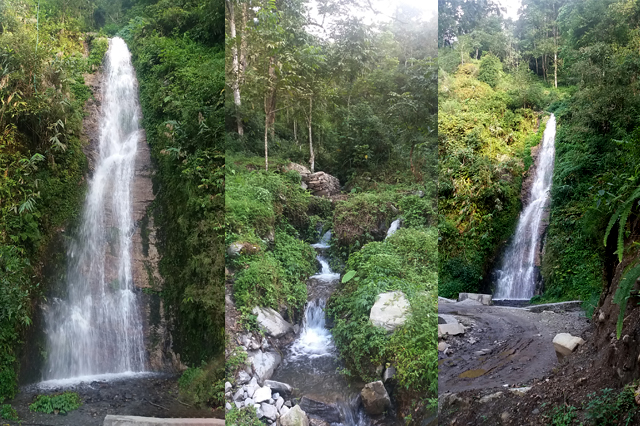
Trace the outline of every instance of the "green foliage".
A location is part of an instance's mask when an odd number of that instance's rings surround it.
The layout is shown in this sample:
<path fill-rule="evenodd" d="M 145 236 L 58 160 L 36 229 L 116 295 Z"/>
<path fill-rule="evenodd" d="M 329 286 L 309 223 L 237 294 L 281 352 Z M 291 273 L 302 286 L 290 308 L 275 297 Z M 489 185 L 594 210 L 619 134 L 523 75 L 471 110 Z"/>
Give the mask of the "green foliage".
<path fill-rule="evenodd" d="M 337 240 L 338 245 L 344 247 L 350 251 L 372 241 L 382 239 L 385 235 L 384 227 L 390 225 L 395 215 L 393 207 L 398 197 L 394 194 L 389 192 L 378 193 L 366 192 L 350 197 L 345 201 L 337 203 L 334 211 L 333 224 L 333 233 Z"/>
<path fill-rule="evenodd" d="M 491 54 L 483 55 L 483 56 L 480 62 L 478 77 L 478 80 L 488 84 L 493 88 L 497 86 L 500 81 L 502 72 L 502 65 L 498 57 Z"/>
<path fill-rule="evenodd" d="M 613 300 L 613 303 L 619 305 L 619 314 L 616 327 L 617 333 L 618 340 L 621 336 L 623 325 L 624 315 L 626 311 L 627 303 L 628 299 L 630 298 L 631 292 L 635 283 L 640 276 L 640 265 L 636 265 L 630 268 L 623 276 L 618 284 Z"/>
<path fill-rule="evenodd" d="M 261 426 L 264 424 L 257 418 L 256 410 L 252 407 L 247 407 L 239 409 L 234 405 L 230 411 L 226 412 L 225 417 L 225 422 L 235 425 L 240 426 Z"/>
<path fill-rule="evenodd" d="M 562 405 L 564 406 L 558 406 L 553 408 L 550 413 L 551 417 L 551 425 L 556 426 L 568 426 L 574 423 L 577 417 L 576 411 L 577 411 L 576 407 Z"/>
<path fill-rule="evenodd" d="M 327 312 L 336 319 L 332 332 L 341 356 L 345 360 L 349 373 L 367 380 L 375 380 L 375 366 L 390 363 L 396 366 L 400 385 L 405 388 L 437 394 L 437 337 L 434 333 L 436 321 L 437 253 L 437 236 L 434 229 L 402 228 L 383 242 L 371 242 L 349 256 L 346 267 L 349 272 L 345 275 L 338 291 L 331 296 Z M 384 329 L 373 326 L 369 320 L 369 313 L 379 293 L 401 290 L 410 301 L 412 314 L 406 324 L 389 336 Z"/>
<path fill-rule="evenodd" d="M 78 409 L 82 404 L 80 397 L 76 392 L 65 392 L 61 394 L 51 395 L 38 395 L 35 401 L 29 405 L 30 411 L 39 412 L 49 414 L 56 413 L 65 414 L 71 411 Z"/>
<path fill-rule="evenodd" d="M 90 48 L 90 52 L 88 60 L 88 66 L 92 68 L 99 67 L 102 63 L 104 57 L 108 49 L 108 39 L 104 37 L 99 37 L 91 40 Z"/>
<path fill-rule="evenodd" d="M 178 382 L 181 396 L 188 402 L 198 407 L 204 406 L 219 407 L 224 405 L 224 384 L 225 380 L 224 373 L 224 369 L 220 367 L 219 362 L 211 362 L 208 364 L 204 364 L 200 367 L 191 367 L 184 371 Z"/>
<path fill-rule="evenodd" d="M 589 400 L 583 404 L 588 424 L 601 426 L 615 425 L 622 424 L 629 425 L 637 410 L 634 397 L 634 388 L 631 384 L 623 388 L 620 392 L 616 392 L 612 389 L 603 389 L 599 392 L 594 392 L 588 395 Z"/>
<path fill-rule="evenodd" d="M 18 414 L 16 410 L 9 404 L 4 404 L 0 405 L 0 418 L 7 420 L 11 420 L 15 421 L 19 420 Z"/>
<path fill-rule="evenodd" d="M 224 344 L 224 196 L 224 149 L 223 128 L 224 51 L 220 29 L 223 25 L 220 9 L 222 2 L 186 3 L 177 6 L 166 1 L 151 3 L 137 3 L 121 22 L 124 26 L 119 33 L 128 43 L 139 82 L 141 103 L 144 119 L 143 123 L 156 167 L 154 186 L 158 188 L 154 211 L 156 225 L 162 230 L 160 249 L 162 257 L 160 271 L 164 279 L 162 294 L 168 314 L 174 319 L 172 333 L 174 344 L 183 361 L 196 365 L 215 358 L 222 352 Z"/>

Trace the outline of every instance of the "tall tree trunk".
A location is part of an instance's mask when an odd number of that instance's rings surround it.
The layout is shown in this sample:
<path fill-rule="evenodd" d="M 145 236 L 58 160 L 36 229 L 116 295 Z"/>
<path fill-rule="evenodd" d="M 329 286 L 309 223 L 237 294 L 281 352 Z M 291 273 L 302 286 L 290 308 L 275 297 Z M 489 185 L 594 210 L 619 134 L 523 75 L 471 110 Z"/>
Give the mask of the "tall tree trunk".
<path fill-rule="evenodd" d="M 312 96 L 310 96 L 309 102 L 310 110 L 309 108 L 308 125 L 309 138 L 310 158 L 310 169 L 312 173 L 314 173 L 315 161 L 315 159 L 312 138 Z"/>
<path fill-rule="evenodd" d="M 413 163 L 413 156 L 415 145 L 415 143 L 414 142 L 411 146 L 409 159 L 410 163 L 410 169 L 413 175 L 417 178 L 415 170 L 415 167 Z"/>
<path fill-rule="evenodd" d="M 273 140 L 274 136 L 275 110 L 276 100 L 276 87 L 275 64 L 275 57 L 271 56 L 270 59 L 268 71 L 268 83 L 264 99 L 265 127 L 265 169 L 268 170 L 268 135 L 270 129 Z"/>
<path fill-rule="evenodd" d="M 300 151 L 301 147 L 297 137 L 297 120 L 294 119 L 293 123 L 294 141 L 297 147 L 298 145 Z"/>
<path fill-rule="evenodd" d="M 235 109 L 237 126 L 237 132 L 241 137 L 243 134 L 243 127 L 242 118 L 240 114 L 241 102 L 240 86 L 239 65 L 238 52 L 236 35 L 235 13 L 233 0 L 225 0 L 229 13 L 229 19 L 230 35 L 233 40 L 232 49 L 232 79 L 231 86 L 232 86 Z"/>
<path fill-rule="evenodd" d="M 268 127 L 269 129 L 268 123 L 269 117 L 266 113 L 265 116 L 265 122 L 264 141 L 265 161 L 265 171 L 268 171 Z M 265 95 L 265 110 L 267 103 L 267 99 Z"/>

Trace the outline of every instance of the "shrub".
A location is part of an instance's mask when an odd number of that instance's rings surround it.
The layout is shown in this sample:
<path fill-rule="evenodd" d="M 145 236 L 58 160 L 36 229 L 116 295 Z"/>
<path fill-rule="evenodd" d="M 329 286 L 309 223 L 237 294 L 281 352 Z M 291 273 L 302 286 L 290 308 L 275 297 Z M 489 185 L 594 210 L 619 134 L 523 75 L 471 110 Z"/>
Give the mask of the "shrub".
<path fill-rule="evenodd" d="M 53 413 L 58 414 L 58 413 L 65 414 L 70 411 L 78 409 L 82 403 L 79 395 L 74 392 L 63 392 L 65 393 L 54 395 L 38 395 L 35 401 L 31 404 L 29 406 L 30 411 L 39 412 L 49 414 Z"/>
<path fill-rule="evenodd" d="M 220 362 L 211 362 L 200 367 L 191 367 L 184 371 L 178 382 L 180 394 L 187 401 L 198 407 L 204 406 L 219 407 L 224 405 L 224 386 L 225 378 L 224 369 L 219 366 Z"/>

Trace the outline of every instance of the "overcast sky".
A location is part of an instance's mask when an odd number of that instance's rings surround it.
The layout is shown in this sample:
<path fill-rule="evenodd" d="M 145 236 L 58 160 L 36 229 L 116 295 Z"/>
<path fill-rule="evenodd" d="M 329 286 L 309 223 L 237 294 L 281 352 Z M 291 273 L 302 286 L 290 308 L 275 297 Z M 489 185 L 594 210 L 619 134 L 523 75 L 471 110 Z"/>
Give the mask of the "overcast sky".
<path fill-rule="evenodd" d="M 518 16 L 517 12 L 521 5 L 521 0 L 499 0 L 500 3 L 502 7 L 506 7 L 507 10 L 506 17 L 508 17 L 515 21 L 516 19 L 517 21 Z"/>
<path fill-rule="evenodd" d="M 421 18 L 426 21 L 435 16 L 437 12 L 437 0 L 370 0 L 372 7 L 375 11 L 369 10 L 354 10 L 352 15 L 361 17 L 365 23 L 370 24 L 374 22 L 379 22 L 390 21 L 396 9 L 404 4 L 409 5 L 419 10 L 423 11 Z M 318 21 L 322 20 L 317 15 L 315 4 L 315 0 L 311 0 L 308 4 L 312 7 L 311 14 Z M 319 35 L 321 31 L 316 27 L 310 26 L 307 31 Z"/>

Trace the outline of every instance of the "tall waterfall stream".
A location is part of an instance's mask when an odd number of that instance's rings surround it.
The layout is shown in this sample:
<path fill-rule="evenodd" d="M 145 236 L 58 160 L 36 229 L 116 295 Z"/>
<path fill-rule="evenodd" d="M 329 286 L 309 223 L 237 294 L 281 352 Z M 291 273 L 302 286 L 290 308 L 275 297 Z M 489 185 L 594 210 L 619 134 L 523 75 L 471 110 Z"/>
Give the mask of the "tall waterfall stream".
<path fill-rule="evenodd" d="M 549 192 L 551 187 L 554 164 L 556 124 L 555 116 L 552 114 L 549 119 L 544 133 L 529 202 L 520 215 L 515 234 L 505 253 L 501 267 L 497 272 L 497 284 L 494 299 L 523 300 L 529 300 L 534 294 L 537 279 L 536 256 L 540 249 L 541 225 L 544 215 L 549 203 Z"/>
<path fill-rule="evenodd" d="M 77 237 L 69 247 L 65 297 L 51 299 L 45 310 L 47 344 L 47 359 L 43 379 L 53 385 L 62 385 L 82 381 L 134 375 L 145 370 L 145 357 L 141 318 L 132 278 L 131 242 L 134 226 L 132 218 L 131 189 L 137 146 L 141 133 L 136 77 L 131 62 L 131 55 L 124 41 L 117 37 L 110 40 L 105 62 L 103 97 L 99 143 L 99 156 L 87 193 Z"/>

